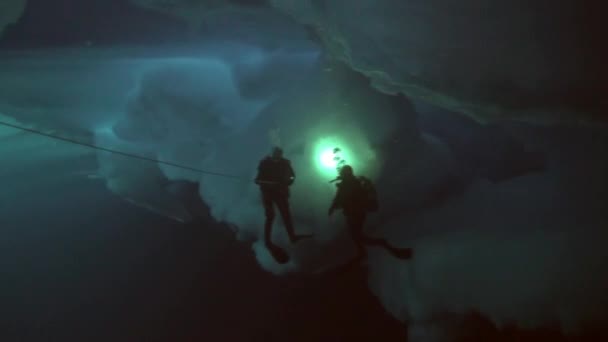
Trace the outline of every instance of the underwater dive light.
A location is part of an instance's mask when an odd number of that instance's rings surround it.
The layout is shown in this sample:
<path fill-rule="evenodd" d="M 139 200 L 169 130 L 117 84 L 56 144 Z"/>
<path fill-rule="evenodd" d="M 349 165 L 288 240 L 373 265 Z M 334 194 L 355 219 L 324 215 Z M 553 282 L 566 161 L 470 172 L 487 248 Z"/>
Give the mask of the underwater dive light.
<path fill-rule="evenodd" d="M 348 163 L 350 166 L 354 162 L 353 155 L 345 145 L 343 142 L 336 138 L 323 138 L 318 141 L 314 150 L 314 161 L 317 169 L 323 176 L 334 177 L 336 176 L 340 168 Z"/>

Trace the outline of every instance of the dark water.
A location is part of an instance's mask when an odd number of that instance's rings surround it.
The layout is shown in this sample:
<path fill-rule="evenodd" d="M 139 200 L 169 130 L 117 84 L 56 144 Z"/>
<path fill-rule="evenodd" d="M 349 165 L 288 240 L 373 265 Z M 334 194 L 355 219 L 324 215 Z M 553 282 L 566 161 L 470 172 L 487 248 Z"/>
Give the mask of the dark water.
<path fill-rule="evenodd" d="M 356 271 L 345 274 L 319 277 L 279 278 L 263 271 L 257 264 L 249 245 L 235 241 L 233 233 L 212 223 L 181 225 L 127 204 L 107 191 L 101 182 L 71 175 L 71 170 L 92 167 L 93 158 L 83 157 L 76 160 L 59 160 L 4 167 L 0 205 L 2 240 L 0 244 L 1 276 L 0 340 L 5 341 L 350 341 L 405 341 L 405 329 L 385 312 L 367 288 L 363 272 Z"/>
<path fill-rule="evenodd" d="M 69 46 L 83 46 L 87 43 L 107 45 L 159 43 L 173 43 L 184 40 L 184 36 L 188 36 L 188 26 L 177 19 L 133 6 L 129 1 L 121 0 L 106 0 L 102 1 L 90 0 L 28 0 L 28 4 L 23 15 L 17 24 L 9 27 L 0 41 L 0 46 L 37 48 L 44 47 Z"/>

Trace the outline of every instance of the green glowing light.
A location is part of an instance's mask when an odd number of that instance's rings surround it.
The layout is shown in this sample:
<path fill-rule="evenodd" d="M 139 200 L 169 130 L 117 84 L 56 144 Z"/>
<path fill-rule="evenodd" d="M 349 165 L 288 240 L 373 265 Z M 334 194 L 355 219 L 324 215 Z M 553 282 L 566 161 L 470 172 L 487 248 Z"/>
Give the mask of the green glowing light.
<path fill-rule="evenodd" d="M 354 157 L 347 146 L 339 139 L 331 137 L 332 138 L 323 138 L 318 141 L 314 149 L 314 162 L 318 171 L 323 175 L 321 176 L 334 177 L 338 174 L 338 170 L 345 164 L 353 165 L 357 161 L 352 157 Z"/>
<path fill-rule="evenodd" d="M 326 151 L 322 153 L 321 157 L 321 161 L 324 166 L 330 168 L 336 168 L 338 164 L 338 162 L 334 154 L 332 149 L 327 149 Z"/>

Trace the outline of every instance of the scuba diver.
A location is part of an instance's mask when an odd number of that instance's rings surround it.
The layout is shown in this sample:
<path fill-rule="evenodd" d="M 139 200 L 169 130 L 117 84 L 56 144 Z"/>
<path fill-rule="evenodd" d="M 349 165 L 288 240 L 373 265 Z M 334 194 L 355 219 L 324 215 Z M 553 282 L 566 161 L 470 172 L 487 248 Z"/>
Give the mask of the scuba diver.
<path fill-rule="evenodd" d="M 339 176 L 335 181 L 341 181 L 337 185 L 337 192 L 329 210 L 329 217 L 333 214 L 336 209 L 342 209 L 348 228 L 357 248 L 357 255 L 353 261 L 357 263 L 367 256 L 366 245 L 376 246 L 380 246 L 384 248 L 397 258 L 406 260 L 411 258 L 413 253 L 411 248 L 399 248 L 392 246 L 384 239 L 367 236 L 364 232 L 364 225 L 366 218 L 368 212 L 377 210 L 378 206 L 375 190 L 370 180 L 364 177 L 356 177 L 350 165 L 344 165 L 339 170 Z"/>
<path fill-rule="evenodd" d="M 283 263 L 287 262 L 289 258 L 285 252 L 277 246 L 272 243 L 272 227 L 275 217 L 275 204 L 279 212 L 291 242 L 295 243 L 303 239 L 312 237 L 312 235 L 297 235 L 295 232 L 289 206 L 289 187 L 295 182 L 295 174 L 289 160 L 284 158 L 282 149 L 274 146 L 271 156 L 266 157 L 260 161 L 258 168 L 258 173 L 255 181 L 260 187 L 266 220 L 265 221 L 264 240 L 267 247 L 273 256 L 279 263 Z"/>

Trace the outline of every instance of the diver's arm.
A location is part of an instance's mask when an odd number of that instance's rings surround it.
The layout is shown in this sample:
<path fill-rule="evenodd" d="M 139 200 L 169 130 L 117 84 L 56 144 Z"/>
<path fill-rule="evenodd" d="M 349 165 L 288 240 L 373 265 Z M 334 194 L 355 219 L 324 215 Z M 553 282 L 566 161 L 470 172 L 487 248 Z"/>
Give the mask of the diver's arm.
<path fill-rule="evenodd" d="M 335 196 L 329 209 L 328 214 L 331 216 L 336 209 L 340 209 L 341 207 L 342 200 L 343 194 L 342 196 L 342 191 L 339 187 L 338 190 Z"/>
<path fill-rule="evenodd" d="M 291 162 L 287 160 L 288 181 L 288 185 L 292 185 L 295 181 L 295 177 L 296 179 L 295 173 L 291 165 Z"/>
<path fill-rule="evenodd" d="M 328 211 L 328 215 L 331 216 L 338 207 L 337 202 L 337 195 L 332 202 L 332 203 Z"/>
<path fill-rule="evenodd" d="M 261 172 L 263 165 L 264 161 L 261 161 L 258 165 L 258 170 L 257 175 L 255 179 L 255 183 L 258 184 L 260 184 L 261 178 Z"/>

